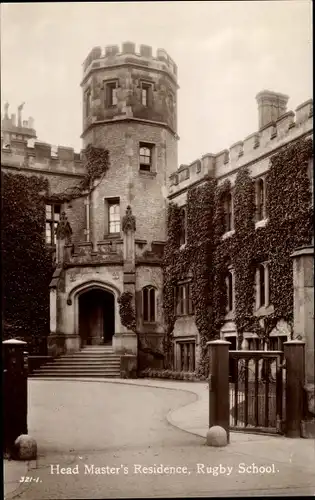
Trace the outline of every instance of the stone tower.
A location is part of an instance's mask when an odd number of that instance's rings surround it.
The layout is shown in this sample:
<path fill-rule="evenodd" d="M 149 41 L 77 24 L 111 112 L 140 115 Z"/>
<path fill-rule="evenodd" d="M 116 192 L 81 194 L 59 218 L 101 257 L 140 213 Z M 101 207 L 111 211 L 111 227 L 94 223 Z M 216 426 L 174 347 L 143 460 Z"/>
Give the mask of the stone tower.
<path fill-rule="evenodd" d="M 164 241 L 166 237 L 166 218 L 165 201 L 170 173 L 177 168 L 177 66 L 163 49 L 158 49 L 156 58 L 152 54 L 152 47 L 140 45 L 140 53 L 136 53 L 135 44 L 128 42 L 122 44 L 122 50 L 117 46 L 107 46 L 103 55 L 100 47 L 93 48 L 84 63 L 82 86 L 83 94 L 83 148 L 90 144 L 108 149 L 110 157 L 110 168 L 106 176 L 106 180 L 97 194 L 96 205 L 103 204 L 105 199 L 113 197 L 120 199 L 121 215 L 125 213 L 127 205 L 131 205 L 133 213 L 137 218 L 136 238 L 140 239 Z M 106 234 L 106 218 L 99 213 L 95 221 L 95 230 L 98 240 Z"/>
<path fill-rule="evenodd" d="M 167 53 L 159 48 L 155 57 L 150 46 L 141 45 L 138 54 L 133 43 L 125 42 L 121 49 L 117 46 L 107 46 L 104 51 L 99 47 L 93 48 L 84 63 L 82 84 L 83 98 L 83 147 L 90 145 L 108 150 L 110 163 L 108 171 L 103 179 L 91 193 L 86 201 L 87 217 L 86 240 L 91 246 L 91 257 L 86 258 L 86 269 L 77 270 L 79 280 L 86 282 L 86 286 L 96 280 L 99 286 L 106 287 L 115 297 L 115 333 L 112 338 L 115 352 L 123 351 L 136 355 L 142 366 L 148 365 L 145 353 L 141 362 L 141 348 L 146 353 L 150 352 L 151 362 L 157 352 L 160 360 L 164 333 L 162 299 L 163 280 L 162 263 L 163 246 L 166 240 L 167 202 L 170 175 L 177 167 L 177 67 Z M 136 314 L 136 336 L 132 328 L 125 325 L 118 312 L 121 294 L 130 291 Z M 121 265 L 115 256 L 123 248 Z M 93 260 L 93 269 L 89 264 Z M 106 250 L 104 257 L 102 248 Z"/>

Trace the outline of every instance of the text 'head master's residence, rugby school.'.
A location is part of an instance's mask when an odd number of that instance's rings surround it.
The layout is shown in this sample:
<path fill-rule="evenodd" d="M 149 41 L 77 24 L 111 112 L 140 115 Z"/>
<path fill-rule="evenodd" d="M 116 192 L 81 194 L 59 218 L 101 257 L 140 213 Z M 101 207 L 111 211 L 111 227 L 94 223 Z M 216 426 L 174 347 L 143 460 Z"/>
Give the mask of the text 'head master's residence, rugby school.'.
<path fill-rule="evenodd" d="M 312 205 L 312 155 L 313 107 L 312 100 L 304 102 L 294 112 L 287 109 L 288 95 L 267 90 L 260 91 L 256 97 L 258 109 L 257 130 L 224 151 L 206 154 L 192 163 L 178 167 L 177 158 L 177 66 L 165 50 L 159 49 L 154 55 L 150 46 L 141 45 L 138 52 L 132 42 L 126 42 L 121 46 L 94 47 L 84 62 L 82 83 L 83 105 L 83 151 L 76 153 L 70 148 L 38 142 L 32 119 L 22 120 L 22 105 L 18 111 L 18 118 L 8 114 L 8 103 L 2 121 L 2 172 L 27 176 L 41 176 L 49 181 L 45 197 L 46 221 L 42 232 L 55 263 L 47 296 L 50 303 L 50 328 L 42 335 L 47 337 L 47 353 L 54 356 L 79 350 L 87 346 L 108 345 L 116 355 L 129 355 L 137 369 L 166 367 L 178 371 L 199 372 L 205 359 L 206 341 L 218 338 L 229 339 L 232 349 L 281 349 L 283 341 L 291 337 L 294 321 L 294 284 L 292 254 L 297 248 L 312 244 L 313 238 L 309 216 Z"/>

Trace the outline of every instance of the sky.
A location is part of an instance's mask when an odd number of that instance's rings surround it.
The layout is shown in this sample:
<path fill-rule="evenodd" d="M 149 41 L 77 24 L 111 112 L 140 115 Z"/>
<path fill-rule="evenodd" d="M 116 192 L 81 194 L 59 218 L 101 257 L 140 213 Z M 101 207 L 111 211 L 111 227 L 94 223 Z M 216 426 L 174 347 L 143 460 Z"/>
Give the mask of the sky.
<path fill-rule="evenodd" d="M 25 3 L 1 4 L 1 83 L 2 103 L 9 101 L 9 113 L 17 113 L 17 106 L 24 102 L 23 118 L 34 117 L 38 140 L 56 145 L 71 146 L 79 153 L 82 146 L 80 137 L 82 130 L 82 97 L 80 83 L 82 75 L 82 64 L 92 47 L 119 44 L 126 41 L 153 46 L 154 53 L 157 48 L 164 48 L 178 65 L 178 104 L 179 164 L 188 164 L 207 153 L 216 153 L 230 146 L 258 129 L 258 115 L 255 97 L 260 90 L 267 89 L 289 95 L 288 109 L 294 110 L 298 105 L 312 97 L 312 5 L 310 0 L 243 1 L 175 2 Z"/>

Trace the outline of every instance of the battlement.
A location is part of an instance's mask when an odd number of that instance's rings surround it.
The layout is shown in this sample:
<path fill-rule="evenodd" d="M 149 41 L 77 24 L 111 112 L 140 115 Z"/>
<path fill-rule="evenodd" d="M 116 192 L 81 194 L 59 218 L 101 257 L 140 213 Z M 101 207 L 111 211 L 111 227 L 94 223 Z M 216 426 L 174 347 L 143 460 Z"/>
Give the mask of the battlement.
<path fill-rule="evenodd" d="M 45 172 L 71 174 L 80 176 L 85 174 L 85 168 L 82 161 L 82 153 L 75 153 L 73 148 L 61 146 L 54 146 L 50 144 L 38 141 L 15 139 L 11 139 L 11 143 L 5 143 L 1 137 L 1 164 L 3 168 L 10 168 L 37 170 Z"/>
<path fill-rule="evenodd" d="M 177 67 L 175 63 L 164 49 L 157 49 L 156 56 L 153 56 L 152 46 L 140 45 L 139 52 L 136 52 L 136 45 L 132 42 L 123 42 L 121 48 L 117 45 L 111 45 L 107 46 L 103 49 L 99 46 L 92 49 L 83 64 L 83 81 L 92 70 L 126 64 L 134 64 L 153 69 L 155 69 L 169 73 L 174 80 L 177 80 Z"/>
<path fill-rule="evenodd" d="M 170 175 L 170 195 L 189 187 L 192 183 L 197 182 L 202 179 L 205 175 L 210 175 L 216 178 L 220 178 L 230 174 L 242 166 L 259 161 L 259 157 L 267 156 L 280 147 L 312 131 L 313 127 L 313 100 L 311 99 L 296 107 L 295 113 L 292 111 L 285 112 L 275 121 L 270 122 L 263 127 L 258 131 L 251 134 L 241 141 L 235 143 L 227 149 L 215 154 L 211 153 L 206 154 L 188 165 L 181 165 L 178 170 Z"/>

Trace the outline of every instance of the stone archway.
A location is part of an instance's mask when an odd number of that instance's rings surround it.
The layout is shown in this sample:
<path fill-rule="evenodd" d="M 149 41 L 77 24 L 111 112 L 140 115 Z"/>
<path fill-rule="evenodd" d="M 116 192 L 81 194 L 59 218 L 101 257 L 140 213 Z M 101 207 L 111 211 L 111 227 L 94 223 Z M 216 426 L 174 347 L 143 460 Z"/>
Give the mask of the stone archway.
<path fill-rule="evenodd" d="M 115 297 L 113 293 L 103 288 L 97 287 L 94 286 L 84 290 L 78 295 L 78 329 L 81 347 L 89 345 L 112 344 L 112 339 L 115 332 Z"/>
<path fill-rule="evenodd" d="M 68 312 L 68 316 L 73 322 L 73 333 L 76 337 L 78 341 L 78 348 L 82 347 L 87 344 L 87 340 L 89 344 L 104 343 L 110 343 L 116 333 L 121 331 L 121 327 L 118 304 L 118 300 L 121 292 L 114 284 L 95 279 L 82 282 L 70 290 L 67 297 Z M 90 332 L 81 330 L 84 328 L 84 322 L 88 322 L 89 310 L 91 314 L 90 317 L 92 322 L 94 303 L 92 291 L 102 292 L 105 294 L 98 293 L 93 295 L 97 304 L 103 308 L 103 320 L 102 313 L 98 313 L 102 316 L 99 320 L 99 330 L 98 335 L 93 335 L 99 339 L 90 340 Z M 106 317 L 111 318 L 106 322 Z M 101 327 L 103 321 L 104 328 Z M 81 314 L 80 311 L 80 304 L 81 306 Z M 94 314 L 97 316 L 96 311 Z"/>

